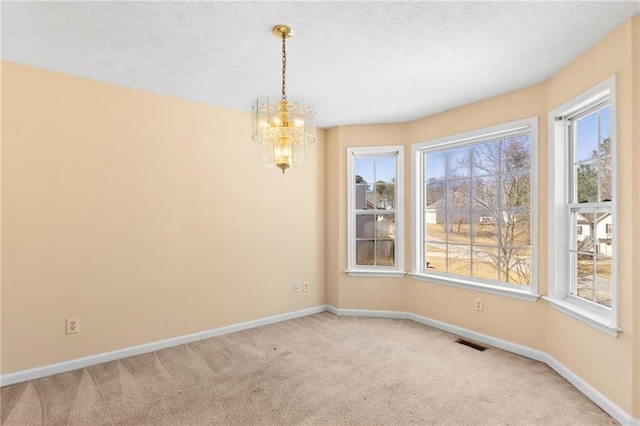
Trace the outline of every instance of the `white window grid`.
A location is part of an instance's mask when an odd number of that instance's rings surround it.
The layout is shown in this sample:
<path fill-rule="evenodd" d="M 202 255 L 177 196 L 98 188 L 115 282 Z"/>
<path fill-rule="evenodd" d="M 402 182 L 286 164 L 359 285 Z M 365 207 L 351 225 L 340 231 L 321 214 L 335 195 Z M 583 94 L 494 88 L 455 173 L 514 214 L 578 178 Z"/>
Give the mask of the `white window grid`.
<path fill-rule="evenodd" d="M 621 329 L 619 325 L 619 309 L 617 273 L 617 187 L 616 164 L 617 114 L 616 75 L 610 77 L 556 108 L 548 113 L 549 133 L 548 140 L 549 144 L 548 215 L 549 220 L 548 235 L 548 268 L 549 290 L 548 296 L 543 296 L 552 307 L 607 334 L 615 337 Z M 604 101 L 610 104 L 611 127 L 610 131 L 611 143 L 611 182 L 612 200 L 605 205 L 598 205 L 610 210 L 613 223 L 610 229 L 612 243 L 610 249 L 612 254 L 611 269 L 611 309 L 571 295 L 573 290 L 569 248 L 577 236 L 572 220 L 570 202 L 574 200 L 572 177 L 568 171 L 573 165 L 572 159 L 574 154 L 570 142 L 571 136 L 567 120 L 583 112 L 599 107 Z M 594 207 L 586 203 L 577 203 L 576 209 Z"/>
<path fill-rule="evenodd" d="M 382 146 L 380 147 L 360 147 L 347 149 L 348 174 L 347 181 L 348 212 L 347 225 L 348 257 L 348 268 L 346 272 L 355 276 L 361 275 L 368 276 L 401 276 L 405 274 L 404 267 L 404 211 L 403 207 L 404 199 L 404 163 L 402 146 Z M 355 209 L 355 159 L 366 157 L 391 157 L 395 157 L 395 197 L 394 208 Z M 370 238 L 356 238 L 356 216 L 361 215 L 378 215 L 393 214 L 395 218 L 394 253 L 394 265 L 375 265 L 376 250 L 374 250 L 374 265 L 357 265 L 356 245 L 358 240 L 372 240 L 377 241 L 392 240 L 388 238 L 378 238 L 376 234 Z"/>
<path fill-rule="evenodd" d="M 537 278 L 537 163 L 538 123 L 537 117 L 529 118 L 430 141 L 413 144 L 412 170 L 414 183 L 413 200 L 413 221 L 414 225 L 413 240 L 413 277 L 463 288 L 471 288 L 495 294 L 518 297 L 527 300 L 536 300 L 538 287 Z M 425 209 L 423 204 L 425 198 L 424 169 L 424 153 L 453 148 L 463 147 L 525 133 L 530 132 L 531 153 L 530 162 L 530 207 L 525 211 L 530 211 L 531 231 L 531 286 L 484 280 L 476 278 L 436 272 L 426 269 L 425 253 Z"/>

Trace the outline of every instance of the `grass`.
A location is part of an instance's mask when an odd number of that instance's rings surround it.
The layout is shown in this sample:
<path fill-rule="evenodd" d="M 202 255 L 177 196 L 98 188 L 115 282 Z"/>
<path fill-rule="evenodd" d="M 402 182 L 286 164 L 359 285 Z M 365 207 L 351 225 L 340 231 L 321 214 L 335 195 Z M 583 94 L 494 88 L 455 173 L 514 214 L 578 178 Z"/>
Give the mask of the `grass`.
<path fill-rule="evenodd" d="M 472 266 L 469 257 L 457 257 L 449 256 L 448 265 L 445 250 L 436 246 L 428 245 L 427 260 L 427 268 L 434 271 L 449 273 L 468 277 L 472 277 L 492 281 L 498 281 L 499 276 L 501 281 L 505 281 L 505 269 L 501 270 L 499 275 L 499 269 L 496 263 L 490 260 L 479 260 L 475 258 Z M 527 275 L 518 275 L 516 268 L 512 268 L 509 274 L 508 282 L 512 284 L 530 285 L 530 277 Z M 492 255 L 497 254 L 497 248 Z M 523 258 L 526 261 L 531 259 Z"/>
<path fill-rule="evenodd" d="M 491 245 L 497 245 L 498 240 L 497 233 L 497 224 L 487 223 L 479 223 L 474 225 L 463 223 L 458 224 L 454 222 L 449 231 L 449 242 L 473 242 L 474 244 Z M 520 246 L 526 246 L 530 245 L 530 229 L 528 221 L 521 224 L 517 224 L 513 234 L 513 244 L 509 245 Z M 446 241 L 447 237 L 446 229 L 444 224 L 427 224 L 427 232 L 429 237 L 440 240 Z"/>
<path fill-rule="evenodd" d="M 498 250 L 497 223 L 478 223 L 473 225 L 465 223 L 454 223 L 447 235 L 445 224 L 427 224 L 427 232 L 429 237 L 435 240 L 446 241 L 453 243 L 473 244 L 474 252 L 483 251 L 492 259 L 482 259 L 474 258 L 474 262 L 471 266 L 469 255 L 459 254 L 455 257 L 456 253 L 450 253 L 447 266 L 446 251 L 444 244 L 428 244 L 428 268 L 437 271 L 494 281 L 502 280 L 514 284 L 530 285 L 530 274 L 518 274 L 517 268 L 511 268 L 508 279 L 506 276 L 507 271 L 502 267 L 500 272 L 496 262 L 492 260 L 498 258 Z M 523 222 L 519 227 L 516 223 L 512 245 L 517 246 L 530 246 L 530 233 L 529 222 Z M 514 253 L 512 260 L 530 261 L 528 256 L 518 256 Z M 471 231 L 476 232 L 471 239 Z M 490 246 L 479 249 L 484 245 Z"/>

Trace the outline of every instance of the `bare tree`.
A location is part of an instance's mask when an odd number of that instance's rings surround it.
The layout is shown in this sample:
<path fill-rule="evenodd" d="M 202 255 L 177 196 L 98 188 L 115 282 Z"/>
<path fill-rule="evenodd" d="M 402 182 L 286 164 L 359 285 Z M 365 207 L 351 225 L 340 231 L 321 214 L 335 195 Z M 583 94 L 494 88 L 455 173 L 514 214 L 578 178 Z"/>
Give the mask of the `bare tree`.
<path fill-rule="evenodd" d="M 530 261 L 531 252 L 530 229 L 530 135 L 516 135 L 498 141 L 475 145 L 469 149 L 469 153 L 450 166 L 462 170 L 470 170 L 469 185 L 462 185 L 462 181 L 450 186 L 451 207 L 461 206 L 461 199 L 471 200 L 469 209 L 475 229 L 471 234 L 471 242 L 476 253 L 482 253 L 483 257 L 490 258 L 502 274 L 502 281 L 530 284 L 531 280 Z M 480 237 L 485 238 L 481 245 L 475 244 Z M 456 230 L 460 232 L 460 218 Z M 452 222 L 450 232 L 454 231 Z M 459 171 L 456 175 L 464 175 Z"/>

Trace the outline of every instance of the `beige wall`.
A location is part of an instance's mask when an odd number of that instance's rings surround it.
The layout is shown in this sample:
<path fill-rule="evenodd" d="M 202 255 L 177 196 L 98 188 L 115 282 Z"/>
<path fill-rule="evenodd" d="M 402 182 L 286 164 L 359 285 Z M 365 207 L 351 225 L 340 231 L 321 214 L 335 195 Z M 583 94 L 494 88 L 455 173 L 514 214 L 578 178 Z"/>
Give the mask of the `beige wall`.
<path fill-rule="evenodd" d="M 341 308 L 408 311 L 545 351 L 633 416 L 640 418 L 640 231 L 633 218 L 640 215 L 640 17 L 634 17 L 546 82 L 409 123 L 392 125 L 346 126 L 319 132 L 319 142 L 310 146 L 307 168 L 285 174 L 260 167 L 260 149 L 248 136 L 248 114 L 141 92 L 4 62 L 2 76 L 2 374 L 325 303 Z M 532 116 L 539 117 L 538 233 L 539 292 L 547 294 L 547 112 L 613 74 L 618 74 L 618 140 L 620 298 L 622 331 L 616 339 L 550 308 L 544 300 L 529 302 L 405 278 L 362 278 L 347 276 L 346 207 L 346 147 L 393 145 L 405 146 L 405 265 L 411 270 L 411 144 Z M 64 335 L 64 318 L 81 317 L 81 334 Z M 312 282 L 310 293 L 291 294 L 291 283 L 304 280 Z M 472 309 L 476 297 L 484 299 L 483 313 Z"/>
<path fill-rule="evenodd" d="M 545 110 L 545 88 L 542 84 L 405 124 L 339 127 L 336 139 L 328 149 L 339 150 L 340 160 L 337 170 L 328 169 L 328 173 L 341 176 L 337 188 L 340 202 L 339 212 L 341 219 L 336 228 L 339 232 L 338 247 L 340 272 L 338 280 L 340 308 L 355 309 L 373 309 L 407 311 L 539 349 L 544 348 L 544 314 L 547 306 L 541 302 L 529 302 L 434 284 L 409 278 L 372 278 L 350 277 L 343 272 L 347 266 L 346 248 L 347 244 L 346 221 L 346 147 L 389 145 L 405 145 L 405 268 L 411 271 L 411 187 L 411 144 L 418 142 L 538 115 Z M 475 297 L 483 298 L 484 312 L 474 311 Z M 541 127 L 547 121 L 540 115 Z"/>
<path fill-rule="evenodd" d="M 2 344 L 2 326 L 3 322 L 2 307 L 2 250 L 2 244 L 0 244 L 0 374 L 2 371 L 1 365 L 3 365 L 2 360 L 3 347 Z M 0 189 L 2 186 L 2 175 L 1 171 L 2 157 L 2 104 L 5 102 L 2 102 L 2 83 L 0 85 Z M 2 219 L 1 221 L 2 204 L 1 189 L 0 190 L 0 243 L 2 240 Z M 4 62 L 0 61 L 0 83 L 1 83 L 2 79 L 3 69 L 3 63 Z"/>
<path fill-rule="evenodd" d="M 639 278 L 640 238 L 633 220 L 640 212 L 640 153 L 638 123 L 640 118 L 638 80 L 639 17 L 634 17 L 546 82 L 493 98 L 404 124 L 389 126 L 349 126 L 331 130 L 333 135 L 327 156 L 340 156 L 339 167 L 331 170 L 340 177 L 337 186 L 340 220 L 326 230 L 337 232 L 339 275 L 337 281 L 340 308 L 384 309 L 408 311 L 547 352 L 629 413 L 640 418 L 640 287 Z M 619 218 L 619 269 L 621 325 L 623 330 L 616 339 L 553 309 L 543 300 L 531 302 L 405 278 L 399 279 L 349 277 L 343 272 L 346 266 L 346 147 L 404 144 L 406 161 L 406 266 L 411 269 L 411 195 L 410 164 L 411 144 L 534 116 L 539 118 L 538 211 L 538 267 L 539 293 L 545 295 L 548 291 L 547 269 L 548 225 L 547 215 L 548 167 L 547 113 L 551 110 L 614 74 L 618 74 L 618 179 L 620 184 L 618 198 Z M 483 298 L 484 309 L 481 313 L 474 310 L 474 298 Z"/>
<path fill-rule="evenodd" d="M 540 349 L 544 346 L 544 330 L 542 326 L 544 307 L 542 302 L 530 302 L 409 279 L 409 311 L 448 323 L 468 328 L 517 343 Z M 407 150 L 411 150 L 411 144 L 530 117 L 538 116 L 541 135 L 546 120 L 541 113 L 545 108 L 544 85 L 540 84 L 531 87 L 409 123 Z M 475 311 L 474 304 L 476 298 L 482 298 L 484 307 L 482 312 Z M 539 271 L 543 270 L 546 263 L 542 257 L 544 253 L 539 253 Z M 547 187 L 539 183 L 539 200 L 544 200 L 543 190 Z M 545 167 L 539 166 L 539 178 L 546 174 Z M 546 205 L 540 203 L 540 211 L 545 211 Z M 540 137 L 541 146 L 547 139 Z M 544 246 L 546 241 L 540 240 L 540 246 Z M 546 286 L 542 285 L 540 291 L 546 291 Z M 542 231 L 541 226 L 538 231 L 540 238 Z"/>
<path fill-rule="evenodd" d="M 640 230 L 640 226 L 634 226 L 632 231 L 635 244 L 633 248 L 633 281 L 632 300 L 636 301 L 633 307 L 634 318 L 633 325 L 634 332 L 633 367 L 635 373 L 633 377 L 633 399 L 632 403 L 634 407 L 633 416 L 640 419 L 640 260 Z M 631 53 L 632 57 L 633 99 L 632 118 L 633 128 L 632 132 L 633 148 L 633 165 L 640 165 L 640 17 L 636 17 L 632 22 L 632 38 Z M 640 210 L 640 171 L 635 170 L 636 174 L 632 182 L 633 188 L 632 192 L 634 217 L 637 217 Z"/>
<path fill-rule="evenodd" d="M 638 212 L 633 210 L 634 189 L 638 190 L 636 184 L 640 179 L 639 168 L 633 162 L 634 143 L 632 134 L 633 118 L 638 119 L 638 110 L 633 111 L 632 94 L 632 28 L 638 21 L 637 16 L 633 21 L 629 20 L 623 25 L 549 80 L 547 84 L 547 110 L 551 110 L 612 75 L 617 74 L 618 138 L 617 151 L 618 205 L 618 272 L 620 312 L 620 325 L 623 330 L 616 339 L 552 309 L 547 313 L 547 352 L 606 395 L 631 414 L 632 409 L 633 335 L 632 311 L 640 309 L 640 299 L 632 297 L 638 283 L 633 280 L 632 269 L 637 260 L 633 258 L 633 252 L 638 253 L 639 240 L 633 240 L 631 232 L 636 226 Z"/>
<path fill-rule="evenodd" d="M 325 165 L 327 175 L 332 176 L 331 183 L 327 188 L 327 204 L 335 204 L 330 219 L 326 225 L 327 232 L 333 235 L 327 242 L 328 246 L 327 259 L 327 276 L 332 274 L 335 278 L 327 284 L 337 296 L 340 308 L 388 310 L 402 311 L 405 307 L 406 293 L 406 281 L 402 278 L 376 278 L 373 282 L 370 278 L 356 277 L 348 277 L 344 272 L 347 268 L 347 182 L 347 147 L 370 146 L 383 146 L 404 145 L 404 125 L 368 125 L 363 126 L 347 126 L 329 130 L 326 157 L 333 159 Z M 408 170 L 404 180 L 408 183 L 410 169 L 404 168 Z M 405 151 L 405 164 L 409 154 Z"/>
<path fill-rule="evenodd" d="M 2 238 L 2 374 L 318 305 L 324 303 L 324 184 L 322 171 L 324 132 L 320 130 L 318 143 L 309 146 L 307 168 L 283 173 L 261 167 L 261 147 L 250 139 L 250 115 L 8 63 L 3 63 L 2 82 L 2 220 L 4 231 Z M 65 318 L 80 317 L 81 333 L 65 336 Z M 310 280 L 312 290 L 292 295 L 292 283 Z"/>
<path fill-rule="evenodd" d="M 326 140 L 324 148 L 325 154 L 324 174 L 326 191 L 325 200 L 325 238 L 324 242 L 325 254 L 325 276 L 326 302 L 333 306 L 340 306 L 339 290 L 340 270 L 339 259 L 343 258 L 345 248 L 340 246 L 339 237 L 344 231 L 339 228 L 347 225 L 341 221 L 341 209 L 345 205 L 340 202 L 339 191 L 339 185 L 341 181 L 339 173 L 339 159 L 341 150 L 338 146 L 340 138 L 340 128 L 334 128 L 326 131 Z"/>

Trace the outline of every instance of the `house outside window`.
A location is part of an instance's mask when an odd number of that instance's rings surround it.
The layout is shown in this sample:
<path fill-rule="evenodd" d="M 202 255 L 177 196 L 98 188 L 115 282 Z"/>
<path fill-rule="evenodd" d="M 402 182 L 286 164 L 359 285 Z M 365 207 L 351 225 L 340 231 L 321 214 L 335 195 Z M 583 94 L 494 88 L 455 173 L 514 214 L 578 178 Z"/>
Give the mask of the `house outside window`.
<path fill-rule="evenodd" d="M 430 281 L 533 300 L 537 298 L 535 233 L 537 122 L 536 117 L 413 145 L 414 196 L 417 201 L 414 213 L 414 277 Z"/>
<path fill-rule="evenodd" d="M 613 335 L 618 333 L 618 312 L 616 270 L 616 238 L 615 234 L 616 206 L 616 183 L 615 170 L 616 132 L 615 77 L 612 77 L 549 113 L 550 131 L 549 141 L 550 157 L 550 172 L 549 183 L 550 219 L 549 233 L 550 243 L 549 262 L 550 294 L 548 299 L 555 308 Z"/>
<path fill-rule="evenodd" d="M 348 165 L 348 271 L 349 275 L 381 276 L 404 276 L 403 223 L 403 146 L 390 146 L 385 147 L 351 148 L 347 149 Z"/>

